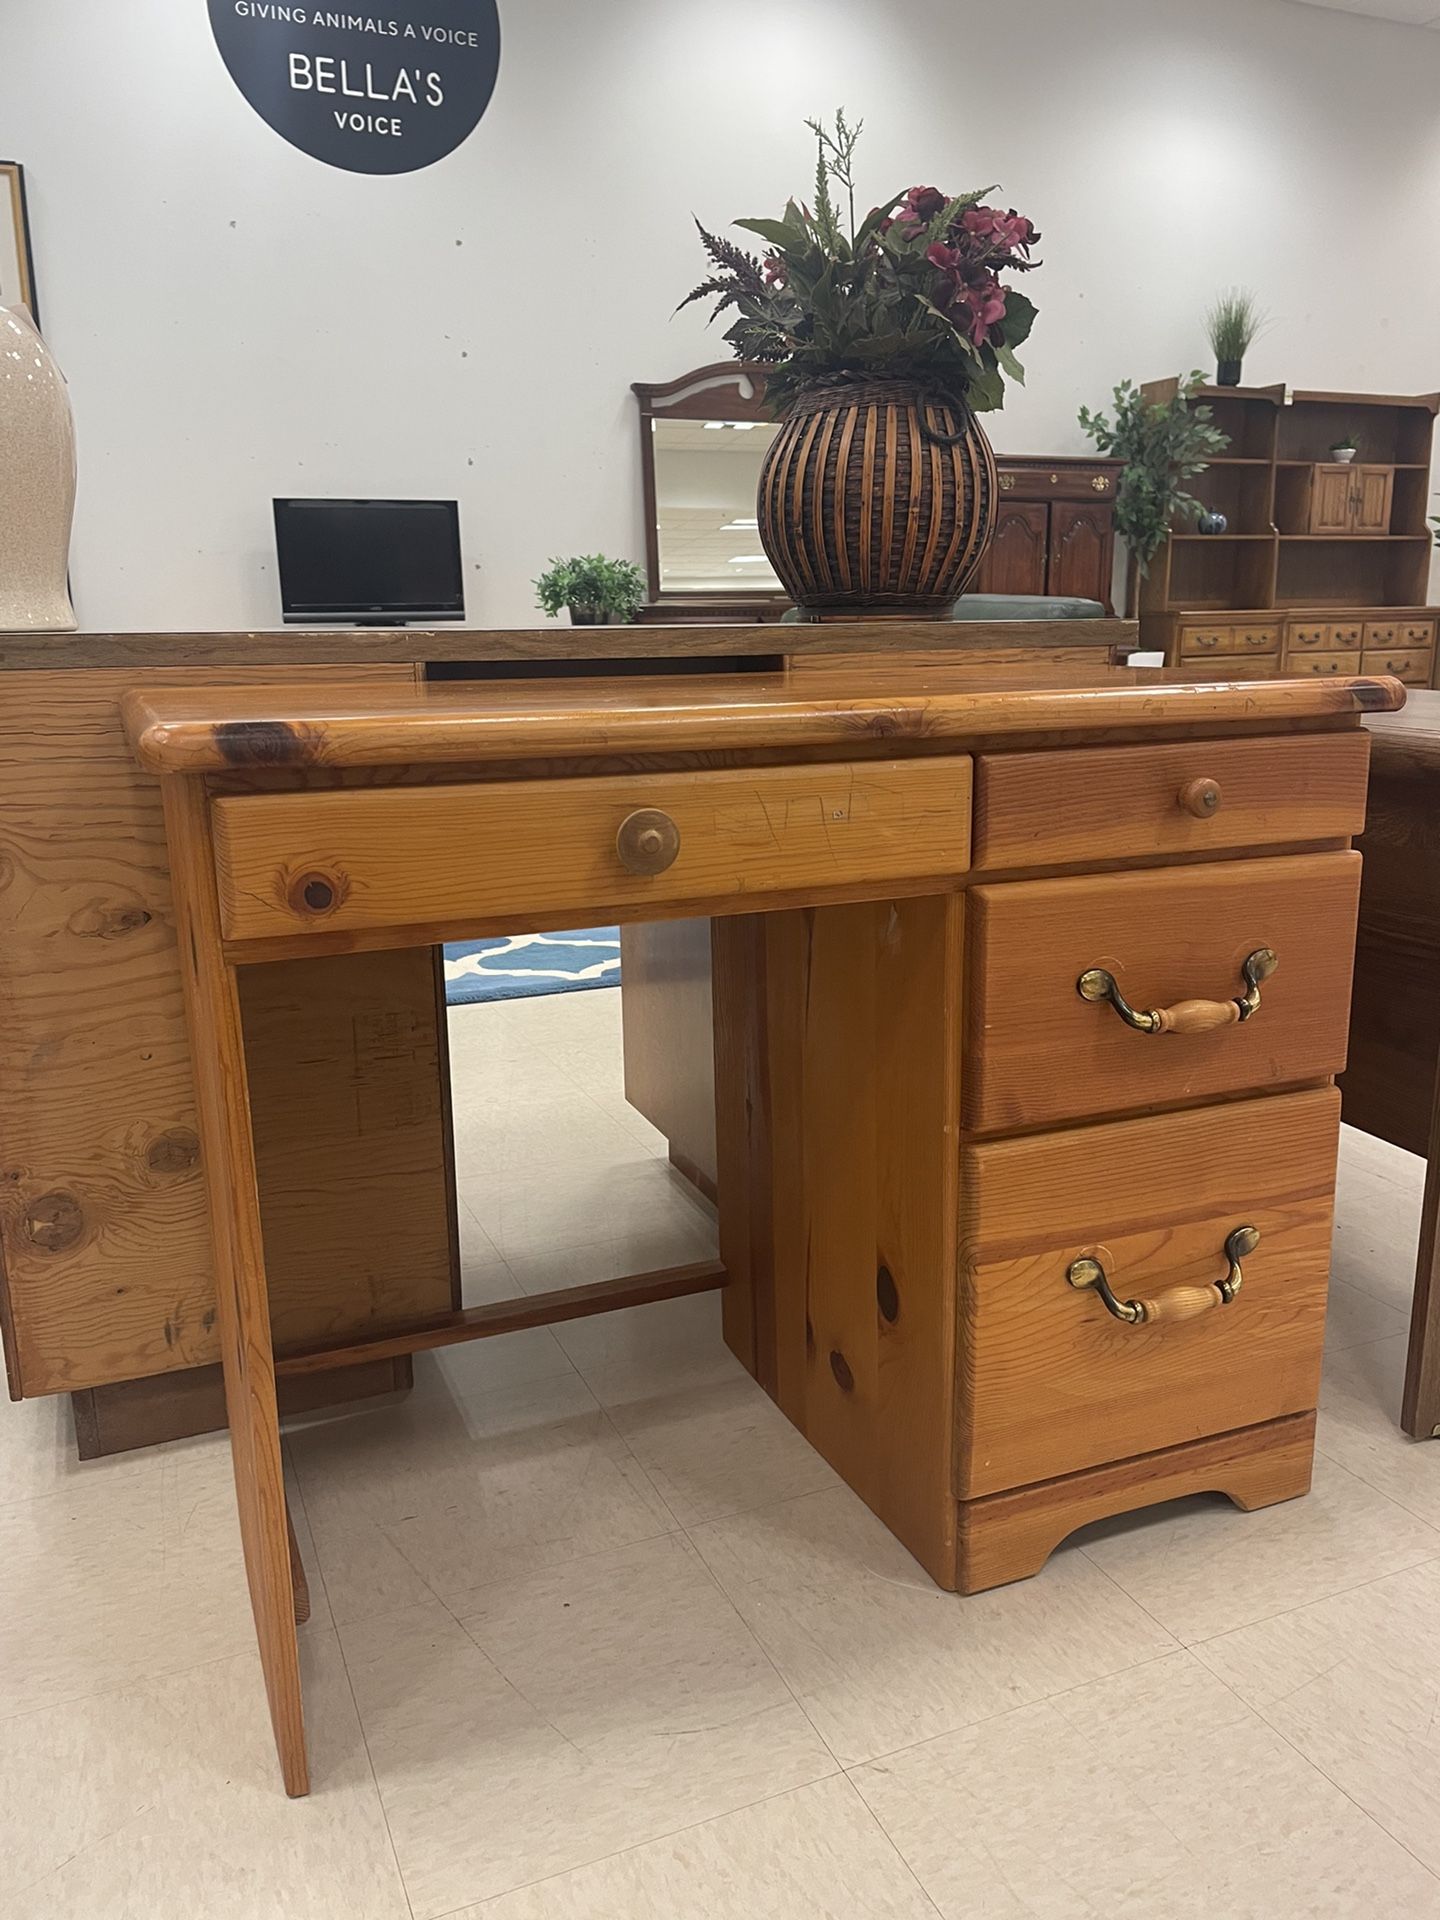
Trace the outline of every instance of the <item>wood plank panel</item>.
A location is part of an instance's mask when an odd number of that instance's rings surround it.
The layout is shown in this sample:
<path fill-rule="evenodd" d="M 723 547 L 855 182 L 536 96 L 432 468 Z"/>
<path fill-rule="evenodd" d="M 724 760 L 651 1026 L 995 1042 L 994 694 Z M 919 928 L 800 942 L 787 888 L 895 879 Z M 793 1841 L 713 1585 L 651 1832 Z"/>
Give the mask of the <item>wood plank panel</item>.
<path fill-rule="evenodd" d="M 296 1596 L 280 1444 L 270 1314 L 237 976 L 222 960 L 207 799 L 199 782 L 171 780 L 164 789 L 165 821 L 175 892 L 175 913 L 211 1235 L 217 1321 L 242 1547 L 272 1725 L 287 1795 L 307 1794 L 309 1782 L 296 1631 Z"/>
<path fill-rule="evenodd" d="M 1220 1094 L 1327 1078 L 1344 1066 L 1349 1013 L 1350 975 L 1361 864 L 1357 853 L 1339 851 L 1159 870 L 976 887 L 972 893 L 972 990 L 967 1024 L 966 1126 L 987 1132 L 1045 1125 L 1067 1119 L 1192 1102 Z M 1090 968 L 1107 968 L 1132 1006 L 1145 1011 L 1197 999 L 1221 1003 L 1245 991 L 1241 965 L 1249 952 L 1268 947 L 1278 955 L 1278 970 L 1263 983 L 1260 1009 L 1248 1020 L 1204 1032 L 1144 1033 L 1128 1027 L 1109 1004 L 1083 1001 L 1075 983 Z"/>
<path fill-rule="evenodd" d="M 223 796 L 213 801 L 222 919 L 228 941 L 381 928 L 462 925 L 493 913 L 585 914 L 597 910 L 643 914 L 651 905 L 739 905 L 771 895 L 871 882 L 962 875 L 969 863 L 971 763 L 964 755 L 835 767 L 807 766 L 489 784 Z M 617 850 L 617 836 L 627 817 L 643 808 L 667 815 L 680 837 L 674 862 L 659 873 L 628 872 Z"/>
<path fill-rule="evenodd" d="M 1333 1088 L 973 1146 L 964 1153 L 962 1182 L 961 1409 L 956 1435 L 956 1489 L 963 1498 L 979 1496 L 1310 1409 L 1316 1404 L 1323 1337 L 1340 1101 Z M 1097 1294 L 1069 1286 L 1066 1271 L 1081 1256 L 1099 1258 L 1118 1298 L 1162 1298 L 1175 1287 L 1209 1288 L 1227 1272 L 1224 1242 L 1242 1224 L 1262 1235 L 1233 1301 L 1182 1323 L 1129 1325 L 1109 1315 Z"/>
<path fill-rule="evenodd" d="M 954 1390 L 958 1047 L 962 898 L 949 895 L 767 915 L 764 1008 L 769 1286 L 757 1293 L 758 1349 L 773 1349 L 773 1375 L 759 1375 L 790 1419 L 942 1584 L 954 1584 L 955 1516 L 949 1462 Z"/>
<path fill-rule="evenodd" d="M 12 1393 L 51 1393 L 212 1363 L 219 1357 L 193 1095 L 158 784 L 135 765 L 119 722 L 118 701 L 135 672 L 9 675 L 0 717 L 0 1238 L 8 1296 L 7 1356 Z M 250 1060 L 258 1099 L 270 1111 L 305 1110 L 313 1129 L 303 1160 L 266 1155 L 276 1214 L 269 1223 L 277 1309 L 299 1338 L 317 1334 L 346 1314 L 350 1328 L 449 1307 L 452 1257 L 432 1231 L 447 1207 L 445 1123 L 436 1098 L 439 1027 L 429 955 L 317 960 L 306 978 L 318 1021 L 305 1048 L 275 1012 L 274 976 L 261 969 L 245 985 L 247 1007 L 260 1021 Z M 378 1159 L 369 1168 L 367 1271 L 384 1280 L 361 1296 L 338 1265 L 324 1281 L 325 1242 L 350 1243 L 347 1219 L 356 1191 L 356 1097 L 373 1134 L 382 1087 L 402 1101 L 407 1155 L 390 1175 Z M 225 671 L 146 673 L 171 687 L 247 676 L 233 665 Z M 414 1044 L 403 1065 L 376 1023 L 396 1017 Z M 406 668 L 359 669 L 360 679 L 403 684 Z M 325 1010 L 348 1006 L 370 1039 Z"/>
<path fill-rule="evenodd" d="M 1159 745 L 981 756 L 977 764 L 975 869 L 1109 862 L 1113 860 L 1350 837 L 1364 827 L 1369 735 L 1358 731 L 1330 736 L 1292 735 L 1266 740 L 1183 741 Z M 1209 805 L 1201 786 L 1215 789 Z"/>
<path fill-rule="evenodd" d="M 712 923 L 708 918 L 630 924 L 620 928 L 622 1036 L 625 1098 L 667 1138 L 671 1161 L 713 1199 L 717 1183 L 712 973 Z"/>

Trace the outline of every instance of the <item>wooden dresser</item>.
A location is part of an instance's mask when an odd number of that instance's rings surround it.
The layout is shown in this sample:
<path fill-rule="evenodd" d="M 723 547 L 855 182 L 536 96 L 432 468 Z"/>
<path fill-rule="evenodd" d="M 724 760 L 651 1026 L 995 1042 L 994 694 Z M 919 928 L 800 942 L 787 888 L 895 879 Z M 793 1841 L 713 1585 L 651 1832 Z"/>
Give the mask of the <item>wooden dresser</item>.
<path fill-rule="evenodd" d="M 1247 678 L 1386 674 L 1418 687 L 1434 684 L 1438 608 L 1428 602 L 1432 552 L 1430 464 L 1438 394 L 1408 396 L 1270 388 L 1204 388 L 1199 396 L 1229 443 L 1187 487 L 1205 508 L 1225 517 L 1224 532 L 1205 534 L 1190 524 L 1174 532 L 1152 562 L 1140 594 L 1142 643 L 1185 672 Z M 1340 463 L 1329 450 L 1342 435 L 1359 441 L 1355 460 Z M 1151 400 L 1169 399 L 1177 384 L 1169 379 L 1143 389 Z"/>

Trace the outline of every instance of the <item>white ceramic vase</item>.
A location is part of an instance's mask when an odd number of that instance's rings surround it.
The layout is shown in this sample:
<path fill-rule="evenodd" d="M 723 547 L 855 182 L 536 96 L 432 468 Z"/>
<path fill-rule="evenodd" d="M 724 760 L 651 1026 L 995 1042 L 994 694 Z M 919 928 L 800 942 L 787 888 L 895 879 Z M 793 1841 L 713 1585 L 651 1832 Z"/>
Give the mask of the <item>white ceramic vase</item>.
<path fill-rule="evenodd" d="M 65 380 L 24 309 L 0 307 L 0 632 L 73 631 L 77 625 L 67 586 L 68 556 L 76 476 L 73 420 Z"/>

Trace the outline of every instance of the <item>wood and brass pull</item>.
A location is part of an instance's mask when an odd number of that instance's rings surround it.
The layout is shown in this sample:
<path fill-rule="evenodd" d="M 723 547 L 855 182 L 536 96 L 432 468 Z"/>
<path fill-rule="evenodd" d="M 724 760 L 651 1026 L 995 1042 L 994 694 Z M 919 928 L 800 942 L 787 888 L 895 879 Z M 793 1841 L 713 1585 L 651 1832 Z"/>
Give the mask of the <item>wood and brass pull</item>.
<path fill-rule="evenodd" d="M 643 808 L 630 813 L 622 822 L 616 834 L 616 851 L 622 865 L 631 873 L 637 875 L 653 875 L 664 871 L 672 865 L 680 849 L 680 832 L 675 822 L 663 809 Z"/>
<path fill-rule="evenodd" d="M 1078 1289 L 1094 1289 L 1110 1315 L 1130 1325 L 1153 1324 L 1176 1324 L 1199 1317 L 1233 1301 L 1243 1282 L 1241 1261 L 1253 1253 L 1261 1238 L 1257 1228 L 1241 1224 L 1228 1235 L 1223 1250 L 1229 1269 L 1221 1279 L 1209 1285 L 1176 1287 L 1151 1297 L 1120 1300 L 1114 1293 L 1101 1261 L 1088 1255 L 1073 1262 L 1067 1270 L 1067 1283 Z"/>
<path fill-rule="evenodd" d="M 1097 968 L 1086 970 L 1077 980 L 1077 990 L 1081 998 L 1091 1002 L 1107 1001 L 1127 1026 L 1141 1032 L 1191 1034 L 1207 1032 L 1250 1019 L 1260 1007 L 1260 983 L 1274 973 L 1278 964 L 1277 955 L 1267 947 L 1250 952 L 1241 968 L 1247 991 L 1239 997 L 1225 1001 L 1185 1000 L 1167 1008 L 1144 1011 L 1135 1009 L 1125 999 L 1113 975 L 1107 969 Z"/>
<path fill-rule="evenodd" d="M 1211 819 L 1220 809 L 1222 802 L 1221 788 L 1213 778 L 1199 777 L 1188 781 L 1177 793 L 1177 803 L 1181 809 L 1200 819 Z"/>

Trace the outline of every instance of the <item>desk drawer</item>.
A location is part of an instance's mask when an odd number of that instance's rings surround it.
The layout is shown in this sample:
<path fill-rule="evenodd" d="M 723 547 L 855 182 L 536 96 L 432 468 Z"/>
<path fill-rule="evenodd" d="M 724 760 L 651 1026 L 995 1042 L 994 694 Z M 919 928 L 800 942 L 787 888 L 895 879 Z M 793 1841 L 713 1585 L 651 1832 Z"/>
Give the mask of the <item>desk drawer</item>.
<path fill-rule="evenodd" d="M 1362 671 L 1368 675 L 1392 675 L 1408 685 L 1429 686 L 1431 679 L 1432 656 L 1429 647 L 1396 645 L 1365 652 L 1362 657 Z"/>
<path fill-rule="evenodd" d="M 231 941 L 402 927 L 425 929 L 426 939 L 485 922 L 584 925 L 586 914 L 705 903 L 705 912 L 727 896 L 758 906 L 768 897 L 817 898 L 850 887 L 963 874 L 970 856 L 971 762 L 967 755 L 932 759 L 431 786 L 341 789 L 218 797 L 212 806 L 223 931 Z M 675 831 L 679 846 L 659 871 L 635 872 L 617 845 L 623 823 L 645 810 L 661 818 L 631 826 L 637 842 L 647 826 L 659 833 L 659 847 L 631 844 L 631 859 L 666 854 Z"/>
<path fill-rule="evenodd" d="M 970 1010 L 963 1098 L 965 1125 L 974 1130 L 999 1131 L 1193 1101 L 1329 1076 L 1344 1067 L 1360 861 L 1354 852 L 1330 852 L 1153 871 L 977 886 L 970 895 Z M 1147 1011 L 1198 999 L 1223 1005 L 1243 995 L 1246 957 L 1266 948 L 1278 955 L 1278 970 L 1261 985 L 1261 1004 L 1252 1017 L 1206 1031 L 1137 1032 L 1110 1004 L 1082 999 L 1076 984 L 1088 970 L 1106 969 L 1132 1008 Z"/>
<path fill-rule="evenodd" d="M 975 868 L 980 869 L 1058 865 L 1344 837 L 1360 833 L 1364 824 L 1369 737 L 1360 730 L 1329 736 L 1286 735 L 1272 738 L 981 756 L 978 765 Z"/>
<path fill-rule="evenodd" d="M 1337 1091 L 1324 1089 L 971 1147 L 963 1153 L 956 1493 L 969 1499 L 1311 1409 L 1316 1405 L 1330 1255 L 1331 1213 L 1340 1105 Z M 1153 1301 L 1158 1311 L 1137 1325 L 1111 1316 L 1098 1292 L 1068 1283 L 1072 1262 L 1097 1259 L 1118 1302 Z M 1240 1254 L 1241 1284 L 1227 1305 L 1212 1289 L 1230 1271 L 1225 1242 L 1239 1226 L 1259 1230 L 1254 1251 Z M 1168 1317 L 1186 1306 L 1193 1318 Z"/>
<path fill-rule="evenodd" d="M 1359 651 L 1349 652 L 1325 651 L 1299 654 L 1291 653 L 1287 656 L 1284 667 L 1284 675 L 1306 676 L 1359 674 L 1361 657 Z"/>

